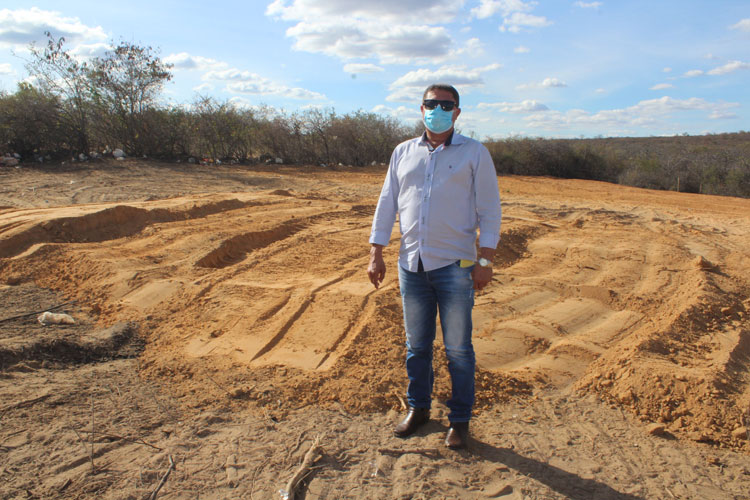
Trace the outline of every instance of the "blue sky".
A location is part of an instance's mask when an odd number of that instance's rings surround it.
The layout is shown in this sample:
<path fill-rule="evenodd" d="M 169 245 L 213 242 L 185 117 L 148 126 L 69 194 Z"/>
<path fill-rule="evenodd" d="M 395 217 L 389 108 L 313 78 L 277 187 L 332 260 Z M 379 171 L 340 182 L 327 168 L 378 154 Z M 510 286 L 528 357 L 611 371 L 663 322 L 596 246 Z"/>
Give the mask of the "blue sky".
<path fill-rule="evenodd" d="M 746 0 L 604 0 L 600 1 L 450 0 L 289 0 L 192 2 L 188 1 L 113 2 L 80 0 L 24 2 L 6 0 L 0 12 L 0 89 L 11 92 L 28 76 L 23 64 L 29 42 L 44 42 L 44 30 L 66 38 L 68 50 L 80 57 L 102 54 L 108 45 L 121 39 L 158 48 L 162 59 L 173 64 L 174 79 L 164 88 L 164 101 L 187 106 L 201 93 L 245 107 L 266 106 L 291 112 L 311 107 L 333 108 L 339 114 L 360 110 L 392 115 L 410 125 L 419 119 L 420 96 L 425 86 L 435 81 L 454 83 L 462 95 L 459 128 L 480 138 L 518 135 L 540 137 L 641 136 L 730 132 L 750 129 L 750 1 Z"/>

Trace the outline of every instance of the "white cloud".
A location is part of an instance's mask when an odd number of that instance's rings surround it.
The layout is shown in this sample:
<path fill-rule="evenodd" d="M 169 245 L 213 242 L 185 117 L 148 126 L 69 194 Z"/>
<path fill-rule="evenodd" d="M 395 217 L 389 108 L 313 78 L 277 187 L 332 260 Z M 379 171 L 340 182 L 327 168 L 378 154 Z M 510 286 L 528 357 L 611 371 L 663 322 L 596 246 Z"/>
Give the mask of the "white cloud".
<path fill-rule="evenodd" d="M 724 110 L 717 110 L 709 114 L 709 119 L 717 120 L 732 119 L 737 119 L 738 115 L 734 113 Z"/>
<path fill-rule="evenodd" d="M 266 118 L 271 119 L 284 113 L 284 110 L 276 107 L 265 104 L 255 104 L 249 99 L 239 96 L 234 96 L 227 100 L 228 104 L 240 110 L 251 110 L 258 116 L 262 116 Z M 307 106 L 303 106 L 304 109 Z"/>
<path fill-rule="evenodd" d="M 525 28 L 538 28 L 547 26 L 553 23 L 545 17 L 533 15 L 529 13 L 535 8 L 538 2 L 534 1 L 510 0 L 480 0 L 480 5 L 471 10 L 472 16 L 481 19 L 490 18 L 499 12 L 503 18 L 503 24 L 498 28 L 503 32 L 508 31 L 512 33 L 518 33 Z"/>
<path fill-rule="evenodd" d="M 297 50 L 314 53 L 320 53 L 346 60 L 358 58 L 377 58 L 381 64 L 404 64 L 442 61 L 455 54 L 455 42 L 444 27 L 434 25 L 447 23 L 453 20 L 463 4 L 463 0 L 382 0 L 378 2 L 353 2 L 349 0 L 275 0 L 266 8 L 266 15 L 295 23 L 285 34 L 295 40 L 293 47 Z"/>
<path fill-rule="evenodd" d="M 472 15 L 480 19 L 488 18 L 499 12 L 501 12 L 504 17 L 508 16 L 515 12 L 526 12 L 531 11 L 536 4 L 536 2 L 525 2 L 521 0 L 480 0 L 480 5 L 471 10 Z"/>
<path fill-rule="evenodd" d="M 232 82 L 227 85 L 227 90 L 231 92 L 244 94 L 276 95 L 288 98 L 302 100 L 325 99 L 325 95 L 302 88 L 292 88 L 285 86 L 276 84 L 262 78 L 257 81 L 248 81 Z"/>
<path fill-rule="evenodd" d="M 539 28 L 548 26 L 552 24 L 546 17 L 533 15 L 522 12 L 515 12 L 504 19 L 503 23 L 499 29 L 504 32 L 509 31 L 512 33 L 518 33 L 525 28 Z"/>
<path fill-rule="evenodd" d="M 84 44 L 78 45 L 71 50 L 70 49 L 70 54 L 79 59 L 99 58 L 103 58 L 105 56 L 106 52 L 112 50 L 112 46 L 108 43 L 102 43 Z"/>
<path fill-rule="evenodd" d="M 199 93 L 206 93 L 211 92 L 215 90 L 215 86 L 211 84 L 206 82 L 194 87 L 193 88 L 192 90 Z"/>
<path fill-rule="evenodd" d="M 445 28 L 420 25 L 391 25 L 384 28 L 380 21 L 376 24 L 370 22 L 344 21 L 340 23 L 322 22 L 301 22 L 287 30 L 287 36 L 295 38 L 294 49 L 312 53 L 320 53 L 346 60 L 357 58 L 377 57 L 382 64 L 404 64 L 428 61 L 443 60 L 450 55 L 454 43 Z"/>
<path fill-rule="evenodd" d="M 603 3 L 598 1 L 590 2 L 576 1 L 573 5 L 583 8 L 590 8 L 597 9 L 603 5 Z"/>
<path fill-rule="evenodd" d="M 356 2 L 349 0 L 275 0 L 266 8 L 266 16 L 275 17 L 288 21 L 316 21 L 321 19 L 354 20 L 374 21 L 382 24 L 387 23 L 401 24 L 414 22 L 421 23 L 443 23 L 452 21 L 462 8 L 464 0 L 380 0 L 376 2 Z"/>
<path fill-rule="evenodd" d="M 661 90 L 665 89 L 674 88 L 675 87 L 671 84 L 667 83 L 660 83 L 650 87 L 650 90 Z"/>
<path fill-rule="evenodd" d="M 557 78 L 551 77 L 546 77 L 542 82 L 536 83 L 531 83 L 521 84 L 516 87 L 517 90 L 522 90 L 546 88 L 562 88 L 568 86 L 566 82 L 562 81 Z"/>
<path fill-rule="evenodd" d="M 550 77 L 546 78 L 542 81 L 541 86 L 546 88 L 549 87 L 567 87 L 567 83 L 556 78 L 548 78 Z"/>
<path fill-rule="evenodd" d="M 248 99 L 243 97 L 235 96 L 227 100 L 233 106 L 238 109 L 254 109 L 258 107 Z"/>
<path fill-rule="evenodd" d="M 459 56 L 466 55 L 474 57 L 484 54 L 484 45 L 479 38 L 472 38 L 467 40 L 464 47 L 454 50 L 451 55 L 455 56 Z"/>
<path fill-rule="evenodd" d="M 665 73 L 670 73 L 672 70 L 672 68 L 670 67 L 666 67 L 661 70 Z"/>
<path fill-rule="evenodd" d="M 616 128 L 631 127 L 655 127 L 661 124 L 661 120 L 665 119 L 678 112 L 689 112 L 704 111 L 709 113 L 708 117 L 721 118 L 731 117 L 730 109 L 739 107 L 740 103 L 729 103 L 723 102 L 713 103 L 701 98 L 692 98 L 681 100 L 665 96 L 657 99 L 641 101 L 636 105 L 621 109 L 604 110 L 593 113 L 583 110 L 575 109 L 564 112 L 550 110 L 540 113 L 536 113 L 524 118 L 530 127 L 555 130 L 585 126 L 594 127 L 604 130 Z"/>
<path fill-rule="evenodd" d="M 423 88 L 413 87 L 406 87 L 395 89 L 386 97 L 386 101 L 393 102 L 421 102 L 421 100 L 424 90 L 427 86 L 426 84 Z"/>
<path fill-rule="evenodd" d="M 323 94 L 298 87 L 291 87 L 274 81 L 252 72 L 231 67 L 225 62 L 206 57 L 192 55 L 186 52 L 167 55 L 162 61 L 173 65 L 176 70 L 196 70 L 204 72 L 201 78 L 204 82 L 192 89 L 197 92 L 209 92 L 214 90 L 216 86 L 209 82 L 225 82 L 227 91 L 238 94 L 263 95 L 272 95 L 301 100 L 321 100 L 326 98 Z"/>
<path fill-rule="evenodd" d="M 372 64 L 368 64 L 351 63 L 345 65 L 343 69 L 346 73 L 354 74 L 373 73 L 385 71 L 382 67 Z"/>
<path fill-rule="evenodd" d="M 544 104 L 534 100 L 526 100 L 519 102 L 509 102 L 487 103 L 482 102 L 477 105 L 477 110 L 488 109 L 492 109 L 508 113 L 525 113 L 546 111 L 550 109 Z"/>
<path fill-rule="evenodd" d="M 170 64 L 172 64 L 175 70 L 199 70 L 204 71 L 213 70 L 217 70 L 228 67 L 228 64 L 217 60 L 200 56 L 194 56 L 186 52 L 180 52 L 182 53 L 171 54 L 163 58 L 163 62 Z"/>
<path fill-rule="evenodd" d="M 602 94 L 606 93 L 606 90 L 603 88 L 598 88 L 594 91 L 597 93 Z"/>
<path fill-rule="evenodd" d="M 465 66 L 444 66 L 434 71 L 423 68 L 411 71 L 394 81 L 389 87 L 392 92 L 386 99 L 390 101 L 410 101 L 421 96 L 425 88 L 432 84 L 440 82 L 447 83 L 459 87 L 475 87 L 484 85 L 483 73 L 501 68 L 501 64 L 492 64 L 482 67 L 469 69 Z"/>
<path fill-rule="evenodd" d="M 741 20 L 737 23 L 731 26 L 730 25 L 730 29 L 734 29 L 749 33 L 750 33 L 750 18 L 746 18 Z"/>
<path fill-rule="evenodd" d="M 416 99 L 414 106 L 410 107 L 406 106 L 399 106 L 395 108 L 383 105 L 377 105 L 372 110 L 373 112 L 390 116 L 406 123 L 421 120 L 421 112 L 418 104 L 420 101 Z"/>
<path fill-rule="evenodd" d="M 43 46 L 47 40 L 43 32 L 48 31 L 56 38 L 64 37 L 66 41 L 66 48 L 81 43 L 105 40 L 107 36 L 102 27 L 91 27 L 84 24 L 76 17 L 65 17 L 59 12 L 40 9 L 36 7 L 28 9 L 18 9 L 14 10 L 6 9 L 0 10 L 0 45 L 16 46 L 20 48 L 24 48 L 34 41 Z"/>
<path fill-rule="evenodd" d="M 0 63 L 0 75 L 10 75 L 12 76 L 16 74 L 15 70 L 12 67 L 10 63 Z"/>
<path fill-rule="evenodd" d="M 514 49 L 514 53 L 521 54 L 530 52 L 530 49 L 527 47 L 523 46 L 519 46 L 515 48 Z"/>
<path fill-rule="evenodd" d="M 707 72 L 710 75 L 722 75 L 734 72 L 739 70 L 750 69 L 750 63 L 734 60 L 736 61 L 731 61 L 724 65 L 713 69 Z"/>
<path fill-rule="evenodd" d="M 288 98 L 304 100 L 314 100 L 325 99 L 324 95 L 316 92 L 301 88 L 294 88 L 278 83 L 254 73 L 233 68 L 209 71 L 202 76 L 202 80 L 211 80 L 228 82 L 226 88 L 229 92 L 241 94 L 275 95 Z"/>
<path fill-rule="evenodd" d="M 712 76 L 729 74 L 736 71 L 750 69 L 750 63 L 741 61 L 733 60 L 723 65 L 707 71 L 696 69 L 688 71 L 683 74 L 683 77 L 688 78 L 696 77 L 704 75 L 712 75 Z"/>

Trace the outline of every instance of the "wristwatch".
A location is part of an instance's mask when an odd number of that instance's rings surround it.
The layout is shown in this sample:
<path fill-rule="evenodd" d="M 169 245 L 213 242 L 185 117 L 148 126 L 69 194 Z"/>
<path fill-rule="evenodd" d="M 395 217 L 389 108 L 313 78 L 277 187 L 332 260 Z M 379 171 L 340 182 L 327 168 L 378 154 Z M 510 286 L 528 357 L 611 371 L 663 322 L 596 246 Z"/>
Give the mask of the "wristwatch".
<path fill-rule="evenodd" d="M 489 260 L 485 258 L 479 258 L 478 260 L 478 264 L 482 267 L 492 267 L 492 261 Z"/>

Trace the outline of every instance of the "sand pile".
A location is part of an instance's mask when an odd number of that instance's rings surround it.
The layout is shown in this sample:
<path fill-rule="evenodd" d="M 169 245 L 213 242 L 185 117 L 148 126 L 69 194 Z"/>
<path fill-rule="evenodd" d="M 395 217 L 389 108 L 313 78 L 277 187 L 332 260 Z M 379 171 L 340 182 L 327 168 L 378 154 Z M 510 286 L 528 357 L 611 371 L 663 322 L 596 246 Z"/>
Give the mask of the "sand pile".
<path fill-rule="evenodd" d="M 278 408 L 343 405 L 349 412 L 399 409 L 404 386 L 401 309 L 395 276 L 396 244 L 387 249 L 388 272 L 384 286 L 376 292 L 366 279 L 367 237 L 382 172 L 359 177 L 348 190 L 319 178 L 318 189 L 280 189 L 182 196 L 161 200 L 71 205 L 52 208 L 4 209 L 0 215 L 0 276 L 6 286 L 32 282 L 78 300 L 90 318 L 105 327 L 120 322 L 136 322 L 146 343 L 140 362 L 146 375 L 170 384 L 187 404 L 196 406 L 229 397 L 238 404 L 275 404 Z M 669 433 L 695 440 L 741 446 L 742 414 L 748 406 L 748 265 L 750 261 L 750 201 L 666 194 L 598 184 L 529 179 L 501 179 L 505 219 L 495 282 L 477 297 L 478 412 L 510 397 L 526 396 L 551 388 L 575 387 L 577 391 L 594 392 L 645 420 L 664 424 Z M 439 353 L 438 399 L 447 397 L 445 361 Z"/>

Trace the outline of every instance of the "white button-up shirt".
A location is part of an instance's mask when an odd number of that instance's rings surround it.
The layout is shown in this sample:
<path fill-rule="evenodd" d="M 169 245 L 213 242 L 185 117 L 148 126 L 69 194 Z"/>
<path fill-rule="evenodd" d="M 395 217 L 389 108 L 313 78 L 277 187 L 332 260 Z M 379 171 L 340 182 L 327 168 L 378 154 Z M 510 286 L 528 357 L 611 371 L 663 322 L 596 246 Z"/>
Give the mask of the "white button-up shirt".
<path fill-rule="evenodd" d="M 386 246 L 389 242 L 397 213 L 401 235 L 399 264 L 408 271 L 417 272 L 420 256 L 425 272 L 442 267 L 461 259 L 476 261 L 476 231 L 479 229 L 479 247 L 496 248 L 500 238 L 501 208 L 496 172 L 490 154 L 479 141 L 454 133 L 445 143 L 433 150 L 424 136 L 403 142 L 395 148 L 378 202 L 373 222 L 370 243 Z"/>

